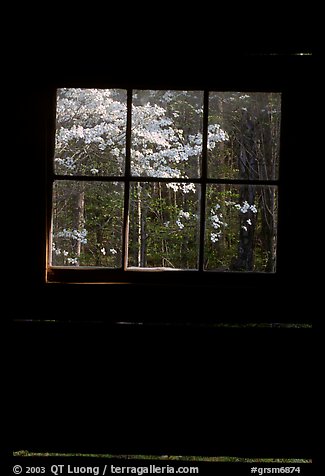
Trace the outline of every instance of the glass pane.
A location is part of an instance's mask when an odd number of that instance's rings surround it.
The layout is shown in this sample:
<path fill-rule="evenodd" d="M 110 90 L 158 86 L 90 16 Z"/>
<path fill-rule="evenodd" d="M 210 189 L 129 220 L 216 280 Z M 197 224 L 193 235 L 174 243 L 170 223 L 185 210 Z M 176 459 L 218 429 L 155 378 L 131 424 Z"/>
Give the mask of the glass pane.
<path fill-rule="evenodd" d="M 129 266 L 151 268 L 156 267 L 186 269 L 196 269 L 198 265 L 199 235 L 199 202 L 200 186 L 190 183 L 185 184 L 175 183 L 151 183 L 140 182 L 131 184 L 130 193 L 129 226 L 129 238 L 128 261 Z"/>
<path fill-rule="evenodd" d="M 132 114 L 131 157 L 131 175 L 142 176 L 178 178 L 186 178 L 199 177 L 201 172 L 202 133 L 203 115 L 203 92 L 191 91 L 171 91 L 135 90 L 133 96 Z"/>
<path fill-rule="evenodd" d="M 278 176 L 280 140 L 281 98 L 281 93 L 260 93 L 220 92 L 211 92 L 209 96 L 208 154 L 208 178 L 222 178 L 250 180 L 276 180 Z"/>
<path fill-rule="evenodd" d="M 205 244 L 204 267 L 208 270 L 251 271 L 260 272 L 274 272 L 276 264 L 277 215 L 278 208 L 277 201 L 277 186 L 231 185 L 219 185 L 211 184 L 207 186 Z"/>
<path fill-rule="evenodd" d="M 103 266 L 113 268 L 120 267 L 122 263 L 122 240 L 123 218 L 124 184 L 113 182 L 55 181 L 53 191 L 52 266 Z"/>
<path fill-rule="evenodd" d="M 125 90 L 115 89 L 87 89 L 66 88 L 57 90 L 56 127 L 56 134 L 54 168 L 55 173 L 66 175 L 106 175 L 115 176 L 124 174 L 125 154 L 127 105 L 126 107 L 127 94 Z"/>

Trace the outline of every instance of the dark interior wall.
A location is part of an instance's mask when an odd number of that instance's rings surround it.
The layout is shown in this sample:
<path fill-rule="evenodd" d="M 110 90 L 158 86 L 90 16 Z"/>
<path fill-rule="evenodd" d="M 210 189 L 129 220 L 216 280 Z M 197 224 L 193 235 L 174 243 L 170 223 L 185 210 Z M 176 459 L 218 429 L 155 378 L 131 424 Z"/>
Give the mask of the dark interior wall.
<path fill-rule="evenodd" d="M 119 63 L 98 64 L 76 63 L 53 70 L 44 68 L 42 62 L 26 76 L 25 87 L 21 94 L 16 94 L 17 106 L 16 112 L 22 146 L 16 149 L 17 163 L 14 193 L 21 200 L 19 208 L 19 224 L 14 213 L 11 218 L 13 230 L 19 230 L 10 237 L 19 255 L 19 272 L 23 277 L 18 284 L 22 298 L 12 303 L 15 318 L 43 318 L 44 313 L 51 319 L 116 319 L 102 303 L 107 302 L 130 304 L 130 310 L 126 307 L 122 317 L 127 320 L 156 320 L 156 312 L 148 311 L 148 305 L 141 305 L 141 316 L 135 316 L 139 309 L 134 306 L 134 300 L 147 304 L 149 296 L 154 304 L 163 298 L 164 302 L 177 303 L 180 295 L 182 312 L 178 311 L 179 305 L 169 305 L 170 320 L 202 320 L 202 312 L 193 313 L 193 303 L 200 302 L 201 310 L 212 310 L 204 313 L 204 318 L 220 321 L 229 320 L 249 322 L 268 321 L 294 322 L 302 318 L 293 304 L 298 294 L 301 301 L 300 310 L 309 298 L 306 285 L 310 282 L 310 265 L 314 236 L 308 229 L 308 219 L 311 214 L 311 202 L 314 196 L 313 185 L 308 176 L 308 166 L 313 149 L 312 97 L 313 85 L 313 58 L 309 56 L 255 56 L 231 55 L 205 67 L 204 74 L 192 68 L 175 71 L 175 65 L 168 66 L 168 62 L 164 57 L 161 63 L 147 68 L 138 68 L 125 72 Z M 212 286 L 201 285 L 194 287 L 183 286 L 178 282 L 176 286 L 154 287 L 133 286 L 127 289 L 129 300 L 125 303 L 125 286 L 48 286 L 44 284 L 46 225 L 46 151 L 48 136 L 49 111 L 52 106 L 51 99 L 56 87 L 65 86 L 106 86 L 161 88 L 173 88 L 275 90 L 282 92 L 282 131 L 280 179 L 281 185 L 279 220 L 278 264 L 276 275 L 258 276 L 241 276 L 227 275 L 217 276 Z M 292 307 L 291 311 L 279 314 L 278 310 L 284 302 Z M 90 313 L 88 304 L 98 307 L 98 311 Z M 230 302 L 232 311 L 225 316 L 223 309 L 227 309 Z M 311 317 L 307 312 L 303 317 L 304 322 L 310 321 Z M 235 293 L 239 299 L 233 299 Z M 13 273 L 18 273 L 15 266 Z"/>
<path fill-rule="evenodd" d="M 14 449 L 26 449 L 37 451 L 49 451 L 124 454 L 160 454 L 259 457 L 297 457 L 310 458 L 312 454 L 311 379 L 311 332 L 304 332 L 300 329 L 216 329 L 120 327 L 114 329 L 89 325 L 24 324 L 16 326 L 13 350 L 15 355 L 14 379 L 19 389 L 13 401 L 12 423 L 13 433 L 12 442 Z"/>
<path fill-rule="evenodd" d="M 13 374 L 19 377 L 21 391 L 13 397 L 14 418 L 12 448 L 19 449 L 127 453 L 156 453 L 264 456 L 311 456 L 310 397 L 309 383 L 311 367 L 311 329 L 225 329 L 195 326 L 142 326 L 113 325 L 117 321 L 146 322 L 251 322 L 311 322 L 312 316 L 306 311 L 311 296 L 309 271 L 306 265 L 312 244 L 310 234 L 298 232 L 309 210 L 305 196 L 311 196 L 311 184 L 305 183 L 306 161 L 310 151 L 311 107 L 309 99 L 312 65 L 310 57 L 234 57 L 220 60 L 219 71 L 228 71 L 222 77 L 211 67 L 204 74 L 166 73 L 166 64 L 151 70 L 151 75 L 136 72 L 125 74 L 113 66 L 74 65 L 56 72 L 38 68 L 26 78 L 25 87 L 17 101 L 22 147 L 17 155 L 17 194 L 20 199 L 19 211 L 14 209 L 12 226 L 22 231 L 11 240 L 21 258 L 10 279 L 10 306 L 14 334 L 14 357 Z M 51 91 L 57 86 L 102 85 L 107 81 L 113 85 L 161 88 L 185 87 L 192 88 L 277 89 L 283 91 L 283 161 L 281 173 L 283 187 L 279 234 L 279 272 L 269 279 L 251 279 L 248 283 L 230 278 L 218 278 L 215 285 L 129 286 L 46 285 L 44 281 L 44 255 L 46 207 L 45 166 L 47 122 Z M 34 322 L 56 319 L 66 323 Z"/>

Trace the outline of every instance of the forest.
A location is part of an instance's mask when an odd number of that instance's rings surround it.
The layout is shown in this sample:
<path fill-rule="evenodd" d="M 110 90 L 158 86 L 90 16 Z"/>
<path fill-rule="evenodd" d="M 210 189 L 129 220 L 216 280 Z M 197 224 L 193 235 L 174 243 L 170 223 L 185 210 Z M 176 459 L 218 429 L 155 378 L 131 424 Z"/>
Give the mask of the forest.
<path fill-rule="evenodd" d="M 51 163 L 53 168 L 50 266 L 84 266 L 127 269 L 158 268 L 190 270 L 276 272 L 276 261 L 281 111 L 281 94 L 272 92 L 238 92 L 159 90 L 136 90 L 63 88 L 57 90 L 55 148 Z"/>

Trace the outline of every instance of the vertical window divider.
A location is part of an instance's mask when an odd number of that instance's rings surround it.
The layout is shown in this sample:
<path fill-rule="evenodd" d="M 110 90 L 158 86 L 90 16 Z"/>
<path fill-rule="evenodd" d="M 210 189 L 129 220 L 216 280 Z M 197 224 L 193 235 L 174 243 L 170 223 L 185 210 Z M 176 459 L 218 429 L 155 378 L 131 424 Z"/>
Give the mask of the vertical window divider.
<path fill-rule="evenodd" d="M 203 123 L 202 146 L 202 156 L 201 179 L 200 204 L 200 220 L 199 237 L 200 235 L 199 244 L 199 271 L 204 271 L 204 251 L 205 229 L 206 207 L 206 196 L 207 174 L 207 152 L 208 130 L 209 102 L 209 91 L 204 89 L 203 106 Z"/>
<path fill-rule="evenodd" d="M 124 193 L 124 204 L 123 225 L 122 248 L 122 264 L 124 271 L 128 268 L 128 245 L 129 223 L 129 208 L 130 188 L 131 166 L 131 139 L 132 117 L 132 89 L 127 89 L 127 112 L 126 135 L 125 164 L 125 170 Z"/>

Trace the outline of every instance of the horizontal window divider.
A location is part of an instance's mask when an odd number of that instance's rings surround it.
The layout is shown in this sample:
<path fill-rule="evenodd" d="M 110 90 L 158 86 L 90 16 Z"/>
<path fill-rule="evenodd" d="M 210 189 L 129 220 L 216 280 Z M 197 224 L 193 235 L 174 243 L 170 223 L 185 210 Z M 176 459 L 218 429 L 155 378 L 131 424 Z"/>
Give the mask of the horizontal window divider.
<path fill-rule="evenodd" d="M 128 177 L 124 176 L 105 176 L 65 175 L 54 175 L 53 180 L 68 181 L 89 181 L 98 182 L 102 181 L 115 182 L 149 182 L 172 183 L 203 183 L 212 184 L 257 185 L 279 185 L 279 180 L 252 180 L 238 179 L 196 178 L 175 178 L 163 177 L 141 176 L 132 176 Z"/>

